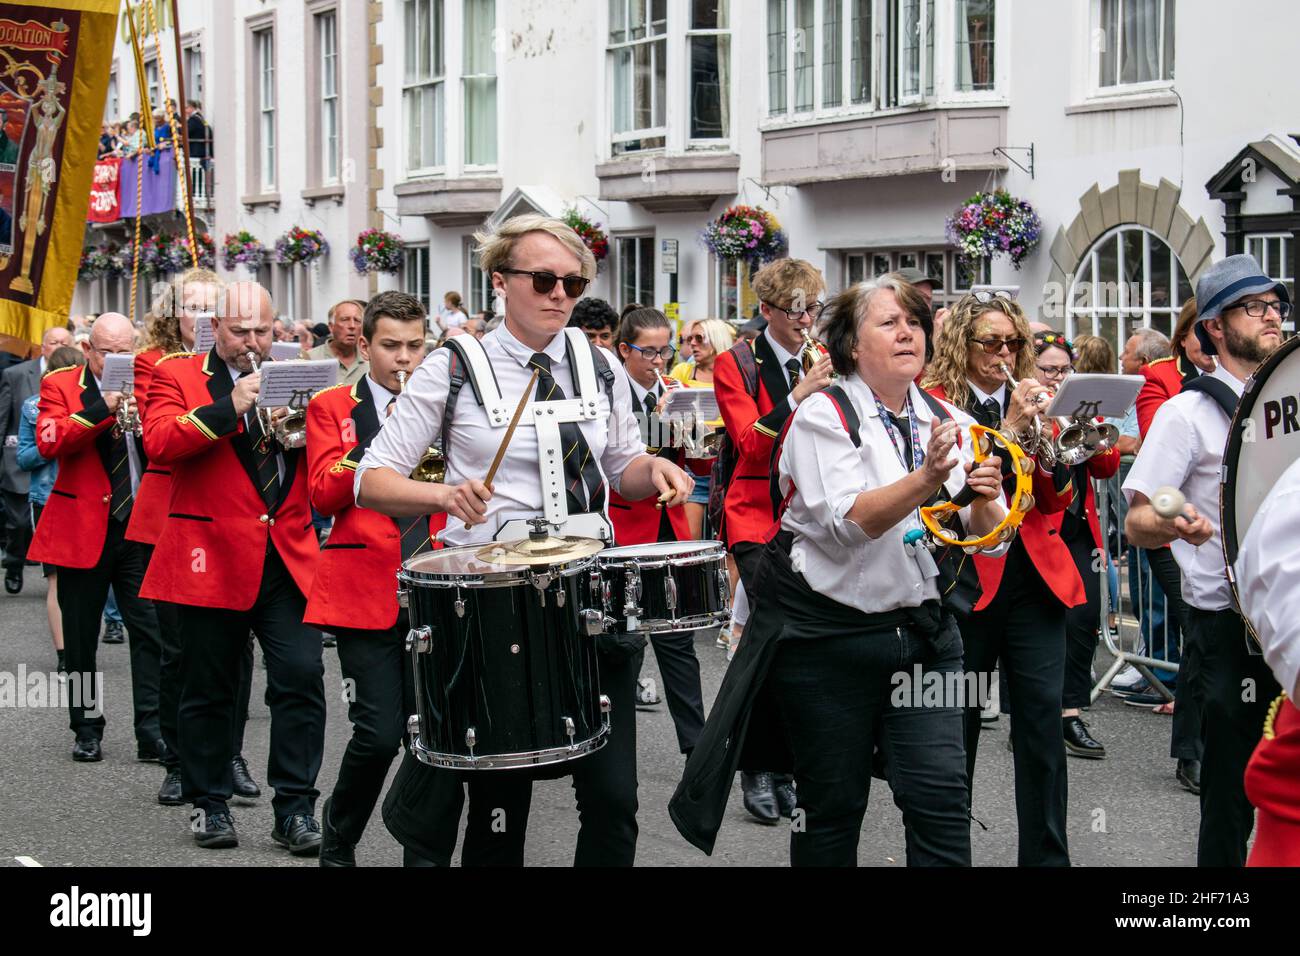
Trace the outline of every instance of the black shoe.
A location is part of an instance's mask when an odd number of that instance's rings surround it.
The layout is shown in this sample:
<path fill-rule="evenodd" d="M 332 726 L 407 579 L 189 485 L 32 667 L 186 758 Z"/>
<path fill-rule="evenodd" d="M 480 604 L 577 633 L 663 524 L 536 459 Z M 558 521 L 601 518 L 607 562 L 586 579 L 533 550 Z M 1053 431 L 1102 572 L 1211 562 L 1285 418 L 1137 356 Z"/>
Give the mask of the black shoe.
<path fill-rule="evenodd" d="M 177 768 L 168 770 L 158 793 L 157 801 L 160 805 L 169 806 L 178 806 L 183 805 L 181 771 Z"/>
<path fill-rule="evenodd" d="M 296 814 L 277 822 L 272 834 L 273 841 L 286 848 L 295 856 L 315 855 L 319 853 L 322 841 L 320 825 L 311 814 Z"/>
<path fill-rule="evenodd" d="M 1085 722 L 1078 715 L 1062 718 L 1062 725 L 1065 747 L 1067 754 L 1084 758 L 1099 759 L 1107 757 L 1105 747 L 1092 737 Z"/>
<path fill-rule="evenodd" d="M 5 588 L 8 593 L 13 594 L 17 594 L 21 592 L 24 584 L 23 571 L 21 567 L 14 567 L 6 569 L 5 577 Z"/>
<path fill-rule="evenodd" d="M 1176 778 L 1183 788 L 1192 793 L 1199 795 L 1201 788 L 1200 784 L 1201 770 L 1201 765 L 1200 761 L 1184 759 L 1179 759 L 1177 763 Z"/>
<path fill-rule="evenodd" d="M 72 752 L 73 760 L 79 762 L 97 762 L 102 760 L 102 751 L 100 741 L 95 738 L 78 738 Z"/>
<path fill-rule="evenodd" d="M 773 774 L 769 772 L 750 774 L 741 772 L 741 780 L 743 795 L 743 805 L 748 812 L 761 822 L 771 825 L 778 823 L 781 816 L 774 788 Z"/>
<path fill-rule="evenodd" d="M 194 841 L 200 848 L 211 849 L 232 848 L 238 846 L 238 840 L 232 817 L 228 811 L 216 811 L 211 813 L 195 810 L 193 814 L 201 814 L 202 825 L 194 829 Z"/>
<path fill-rule="evenodd" d="M 345 841 L 331 823 L 330 815 L 332 798 L 327 798 L 323 806 L 319 861 L 321 867 L 355 867 L 356 863 L 353 845 Z"/>
<path fill-rule="evenodd" d="M 121 622 L 106 622 L 102 642 L 105 644 L 123 644 L 126 640 L 124 628 Z"/>
<path fill-rule="evenodd" d="M 260 788 L 251 776 L 246 761 L 242 755 L 236 755 L 232 760 L 232 772 L 233 794 L 243 799 L 252 800 L 261 796 Z"/>
<path fill-rule="evenodd" d="M 774 789 L 780 815 L 785 818 L 792 818 L 797 805 L 797 795 L 792 778 L 785 776 L 776 779 Z"/>
<path fill-rule="evenodd" d="M 168 755 L 168 748 L 163 738 L 158 738 L 151 742 L 138 744 L 137 757 L 138 762 L 163 763 Z"/>

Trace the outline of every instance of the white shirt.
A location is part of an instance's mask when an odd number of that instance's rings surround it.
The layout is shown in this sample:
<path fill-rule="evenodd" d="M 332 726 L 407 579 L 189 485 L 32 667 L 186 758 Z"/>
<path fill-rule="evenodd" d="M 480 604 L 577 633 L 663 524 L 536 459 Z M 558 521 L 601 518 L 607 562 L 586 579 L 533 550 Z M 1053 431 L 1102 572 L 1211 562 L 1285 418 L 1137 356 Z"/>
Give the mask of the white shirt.
<path fill-rule="evenodd" d="M 1135 493 L 1141 493 L 1149 499 L 1164 485 L 1179 489 L 1212 526 L 1214 535 L 1199 548 L 1179 538 L 1171 543 L 1172 553 L 1182 572 L 1183 599 L 1192 607 L 1209 612 L 1231 607 L 1231 591 L 1226 575 L 1220 530 L 1219 492 L 1222 457 L 1228 439 L 1229 421 L 1215 399 L 1201 392 L 1182 392 L 1161 404 L 1122 488 L 1130 504 Z M 1227 383 L 1239 397 L 1245 385 L 1221 366 L 1209 375 Z"/>
<path fill-rule="evenodd" d="M 789 494 L 791 481 L 797 489 L 782 520 L 782 527 L 794 533 L 792 559 L 815 591 L 869 614 L 916 606 L 939 597 L 936 579 L 923 577 L 909 545 L 904 544 L 904 533 L 921 526 L 917 512 L 874 539 L 847 516 L 860 492 L 878 489 L 904 479 L 910 469 L 905 467 L 881 420 L 871 389 L 854 373 L 837 381 L 852 400 L 860 420 L 861 448 L 855 448 L 832 401 L 819 392 L 800 405 L 786 437 L 779 464 L 779 479 L 782 495 Z M 957 463 L 944 483 L 953 496 L 965 485 L 964 463 L 974 460 L 969 430 L 974 421 L 963 411 L 947 406 L 963 432 Z M 909 391 L 922 451 L 927 447 L 935 416 L 914 384 Z M 960 511 L 964 525 L 969 528 L 970 508 Z M 898 435 L 898 449 L 906 456 L 906 445 Z"/>
<path fill-rule="evenodd" d="M 382 385 L 376 382 L 368 373 L 364 380 L 369 386 L 381 427 L 386 418 L 387 408 L 390 401 L 398 396 Z"/>
<path fill-rule="evenodd" d="M 441 436 L 443 412 L 449 387 L 449 349 L 437 349 L 414 371 L 396 409 L 370 445 L 357 469 L 353 493 L 359 495 L 362 476 L 370 469 L 385 467 L 407 476 L 427 450 Z M 541 516 L 543 507 L 537 433 L 531 425 L 519 425 L 494 480 L 494 495 L 487 505 L 486 522 L 465 531 L 463 522 L 450 521 L 442 538 L 449 546 L 489 541 L 508 520 Z M 577 423 L 610 487 L 618 492 L 624 470 L 646 451 L 633 410 L 627 375 L 615 375 L 613 410 L 609 408 L 603 383 L 597 375 L 598 418 Z M 484 478 L 507 429 L 489 426 L 487 412 L 478 404 L 468 380 L 459 394 L 446 452 L 446 484 L 453 485 Z M 503 324 L 481 340 L 504 397 L 513 410 L 529 383 L 533 372 L 527 365 L 535 351 L 517 340 Z M 569 399 L 578 397 L 565 347 L 565 334 L 556 334 L 544 351 L 551 358 L 553 378 Z M 612 369 L 619 363 L 607 350 L 601 350 Z"/>
<path fill-rule="evenodd" d="M 799 356 L 792 354 L 784 349 L 776 340 L 771 333 L 770 328 L 766 328 L 762 334 L 774 353 L 778 362 L 782 367 L 782 372 L 788 383 L 789 379 L 789 369 L 787 363 L 792 359 L 798 360 Z M 798 407 L 791 390 L 787 397 L 788 403 L 792 410 Z"/>
<path fill-rule="evenodd" d="M 967 384 L 974 398 L 975 404 L 981 404 L 987 400 L 992 399 L 996 401 L 1000 409 L 1006 409 L 1006 395 L 1007 385 L 1004 383 L 992 393 L 988 394 L 984 393 L 979 387 L 972 382 L 968 380 Z"/>
<path fill-rule="evenodd" d="M 1284 690 L 1292 694 L 1300 677 L 1300 589 L 1296 585 L 1300 578 L 1300 461 L 1296 461 L 1279 479 L 1254 518 L 1239 551 L 1235 567 L 1243 615 L 1249 620 L 1261 642 L 1265 659 Z"/>

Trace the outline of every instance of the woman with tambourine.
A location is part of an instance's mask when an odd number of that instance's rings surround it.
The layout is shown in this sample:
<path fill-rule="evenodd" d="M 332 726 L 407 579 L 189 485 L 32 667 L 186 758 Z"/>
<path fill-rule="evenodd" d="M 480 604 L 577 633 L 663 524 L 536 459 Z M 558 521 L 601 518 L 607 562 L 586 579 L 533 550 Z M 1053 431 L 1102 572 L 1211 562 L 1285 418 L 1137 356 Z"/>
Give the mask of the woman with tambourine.
<path fill-rule="evenodd" d="M 1069 469 L 1051 465 L 1051 435 L 1043 415 L 1049 390 L 1037 381 L 1030 328 L 1021 307 L 1003 292 L 977 291 L 958 300 L 944 324 L 923 387 L 971 415 L 980 424 L 1014 437 L 1037 464 L 1033 476 L 1033 503 L 1004 559 L 977 555 L 962 568 L 955 593 L 973 598 L 968 610 L 956 608 L 965 649 L 965 669 L 987 682 L 996 663 L 1006 673 L 1012 714 L 1011 737 L 1014 754 L 1020 865 L 1069 865 L 1066 831 L 1067 769 L 1060 721 L 1065 665 L 1066 611 L 1086 600 L 1082 581 L 1052 515 L 1069 507 L 1074 495 Z M 967 770 L 972 780 L 980 733 L 979 702 L 970 700 L 966 715 Z"/>

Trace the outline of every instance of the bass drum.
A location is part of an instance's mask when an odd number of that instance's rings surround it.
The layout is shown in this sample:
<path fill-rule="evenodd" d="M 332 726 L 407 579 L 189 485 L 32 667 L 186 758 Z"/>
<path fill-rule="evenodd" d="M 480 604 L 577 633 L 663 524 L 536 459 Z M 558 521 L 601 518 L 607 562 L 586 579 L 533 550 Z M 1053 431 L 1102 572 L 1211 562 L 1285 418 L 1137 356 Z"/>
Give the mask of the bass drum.
<path fill-rule="evenodd" d="M 1228 578 L 1238 605 L 1239 598 L 1235 567 L 1239 549 L 1258 511 L 1283 473 L 1300 457 L 1300 338 L 1292 338 L 1279 347 L 1247 382 L 1230 429 L 1223 460 L 1220 491 L 1220 512 L 1223 546 Z"/>
<path fill-rule="evenodd" d="M 468 770 L 530 768 L 562 763 L 593 753 L 606 743 L 610 726 L 610 702 L 601 692 L 594 639 L 603 621 L 585 612 L 591 585 L 592 557 L 539 566 L 487 563 L 476 557 L 483 544 L 429 551 L 406 562 L 399 574 L 399 602 L 409 609 L 411 630 L 406 643 L 412 661 L 418 713 L 408 723 L 413 755 L 430 766 Z"/>

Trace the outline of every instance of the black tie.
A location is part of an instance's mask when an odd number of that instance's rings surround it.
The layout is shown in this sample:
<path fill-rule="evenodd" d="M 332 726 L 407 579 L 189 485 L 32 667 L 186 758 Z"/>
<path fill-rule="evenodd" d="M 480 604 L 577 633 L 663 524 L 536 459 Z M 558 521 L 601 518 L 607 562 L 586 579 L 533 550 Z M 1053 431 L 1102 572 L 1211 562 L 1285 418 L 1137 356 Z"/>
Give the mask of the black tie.
<path fill-rule="evenodd" d="M 899 438 L 899 447 L 903 455 L 904 467 L 910 472 L 914 465 L 911 437 L 910 419 L 897 417 L 892 413 L 888 413 L 890 422 Z"/>
<path fill-rule="evenodd" d="M 111 447 L 109 457 L 111 492 L 110 501 L 110 517 L 125 523 L 130 516 L 133 500 L 130 465 L 127 444 L 128 437 L 124 436 L 115 440 Z"/>
<path fill-rule="evenodd" d="M 802 367 L 798 358 L 792 358 L 784 364 L 789 373 L 790 387 L 792 391 L 798 384 L 801 377 Z"/>
<path fill-rule="evenodd" d="M 988 428 L 996 429 L 1000 427 L 1002 416 L 1002 409 L 1000 403 L 995 399 L 990 398 L 976 404 L 972 411 L 972 417 L 980 424 Z"/>
<path fill-rule="evenodd" d="M 273 508 L 279 500 L 279 472 L 276 447 L 272 436 L 265 434 L 262 428 L 262 418 L 254 408 L 246 416 L 246 426 L 248 430 L 259 491 L 262 499 L 268 508 Z"/>
<path fill-rule="evenodd" d="M 565 474 L 568 511 L 572 514 L 603 511 L 605 500 L 605 486 L 602 474 L 577 423 L 569 422 L 558 425 L 564 456 L 563 462 Z M 536 395 L 536 401 L 561 401 L 568 398 L 551 375 L 551 359 L 544 353 L 535 353 L 528 364 L 540 370 Z"/>

